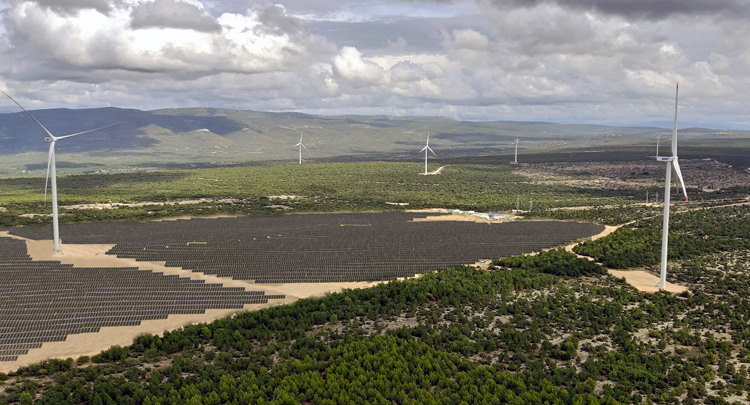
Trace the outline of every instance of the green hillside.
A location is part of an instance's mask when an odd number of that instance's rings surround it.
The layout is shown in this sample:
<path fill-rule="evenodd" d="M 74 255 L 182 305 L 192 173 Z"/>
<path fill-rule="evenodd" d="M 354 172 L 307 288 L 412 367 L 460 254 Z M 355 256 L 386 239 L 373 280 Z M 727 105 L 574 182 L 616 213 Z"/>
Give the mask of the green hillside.
<path fill-rule="evenodd" d="M 63 135 L 114 123 L 114 126 L 57 144 L 58 167 L 61 173 L 128 172 L 174 168 L 213 167 L 267 163 L 293 163 L 298 156 L 293 146 L 298 142 L 301 133 L 305 133 L 304 143 L 309 150 L 302 157 L 307 161 L 396 160 L 417 159 L 429 129 L 431 136 L 431 145 L 440 158 L 512 153 L 516 137 L 520 137 L 519 149 L 521 154 L 538 151 L 585 147 L 644 144 L 652 145 L 657 133 L 668 133 L 663 129 L 644 127 L 612 127 L 593 125 L 563 125 L 551 123 L 519 122 L 478 122 L 458 121 L 445 117 L 337 116 L 320 116 L 297 113 L 277 113 L 206 108 L 172 109 L 149 111 L 113 108 L 78 110 L 56 109 L 31 112 L 55 135 Z M 47 143 L 43 141 L 44 132 L 24 113 L 0 114 L 0 177 L 43 175 L 46 168 Z M 696 138 L 705 139 L 747 137 L 747 131 L 710 131 L 695 129 L 682 134 L 687 139 Z"/>

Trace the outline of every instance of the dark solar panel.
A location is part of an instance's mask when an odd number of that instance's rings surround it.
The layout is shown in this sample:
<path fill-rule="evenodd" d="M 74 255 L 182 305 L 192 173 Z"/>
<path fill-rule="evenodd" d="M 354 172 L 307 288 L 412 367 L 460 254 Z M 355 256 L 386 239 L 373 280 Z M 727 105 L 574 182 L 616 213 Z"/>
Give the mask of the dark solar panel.
<path fill-rule="evenodd" d="M 207 309 L 231 309 L 254 303 L 267 303 L 269 299 L 280 299 L 285 297 L 265 295 L 263 291 L 246 291 L 239 287 L 225 288 L 217 284 L 205 284 L 203 280 L 195 280 L 124 267 L 118 268 L 80 268 L 54 261 L 31 261 L 24 241 L 0 237 L 0 328 L 0 361 L 12 361 L 47 342 L 64 341 L 69 334 L 98 332 L 102 326 L 134 326 L 147 319 L 164 319 L 171 314 L 202 314 Z"/>
<path fill-rule="evenodd" d="M 249 217 L 137 223 L 94 223 L 61 225 L 61 238 L 67 243 L 117 244 L 107 253 L 140 261 L 164 261 L 166 265 L 224 277 L 267 283 L 378 281 L 412 276 L 452 266 L 488 259 L 536 251 L 600 232 L 604 228 L 598 225 L 566 222 L 512 222 L 488 225 L 483 223 L 448 221 L 411 222 L 415 216 L 426 216 L 430 214 L 399 213 L 293 215 L 278 217 Z M 11 230 L 13 234 L 36 239 L 49 239 L 49 228 L 18 228 Z"/>
<path fill-rule="evenodd" d="M 392 280 L 477 261 L 536 251 L 601 232 L 604 226 L 567 222 L 511 222 L 499 224 L 447 221 L 411 222 L 415 216 L 428 214 L 398 213 L 332 214 L 185 220 L 138 223 L 97 223 L 67 224 L 59 227 L 63 243 L 86 244 L 116 244 L 107 254 L 144 261 L 166 262 L 167 266 L 260 283 L 341 282 Z M 245 291 L 241 288 L 226 288 L 194 280 L 129 268 L 77 268 L 54 261 L 32 261 L 27 254 L 24 241 L 0 237 L 0 329 L 0 361 L 12 361 L 43 342 L 64 340 L 68 334 L 94 332 L 105 326 L 137 325 L 142 320 L 166 318 L 168 314 L 201 313 L 210 308 L 240 308 L 247 303 L 264 303 L 284 296 L 267 296 L 261 291 Z M 50 227 L 9 229 L 11 234 L 37 240 L 50 239 Z"/>

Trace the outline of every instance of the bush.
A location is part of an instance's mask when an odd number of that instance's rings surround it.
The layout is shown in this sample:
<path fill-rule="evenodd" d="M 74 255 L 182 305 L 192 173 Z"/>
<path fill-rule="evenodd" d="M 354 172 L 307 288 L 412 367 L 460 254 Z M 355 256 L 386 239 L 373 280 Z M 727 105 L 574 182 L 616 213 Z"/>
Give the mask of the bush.
<path fill-rule="evenodd" d="M 116 362 L 121 361 L 127 358 L 128 353 L 128 349 L 118 346 L 113 346 L 107 350 L 97 355 L 93 356 L 91 360 L 95 363 L 99 363 Z"/>
<path fill-rule="evenodd" d="M 508 267 L 518 269 L 535 270 L 544 273 L 566 277 L 592 276 L 597 275 L 606 274 L 606 270 L 598 264 L 586 259 L 579 258 L 574 254 L 566 251 L 562 248 L 546 251 L 534 256 L 525 255 L 496 260 L 492 262 L 496 266 Z"/>
<path fill-rule="evenodd" d="M 204 358 L 207 362 L 211 362 L 214 360 L 215 356 L 215 352 L 213 351 L 207 351 L 204 356 Z"/>
<path fill-rule="evenodd" d="M 19 404 L 22 405 L 29 405 L 33 404 L 33 398 L 29 392 L 23 392 L 19 397 Z"/>

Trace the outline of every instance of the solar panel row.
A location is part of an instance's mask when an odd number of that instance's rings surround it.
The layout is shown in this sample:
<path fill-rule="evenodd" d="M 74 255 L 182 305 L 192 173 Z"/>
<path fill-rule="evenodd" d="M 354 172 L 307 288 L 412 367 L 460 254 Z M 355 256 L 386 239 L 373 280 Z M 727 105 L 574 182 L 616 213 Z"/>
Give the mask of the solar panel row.
<path fill-rule="evenodd" d="M 410 277 L 443 268 L 488 259 L 535 251 L 599 232 L 603 227 L 591 224 L 556 222 L 515 222 L 489 225 L 471 222 L 441 221 L 413 222 L 414 213 L 374 213 L 370 214 L 327 214 L 298 216 L 182 220 L 157 223 L 78 224 L 62 227 L 63 240 L 69 243 L 96 243 L 117 244 L 107 253 L 140 261 L 164 261 L 167 265 L 234 279 L 253 280 L 258 283 L 339 282 L 388 280 L 403 277 Z M 17 231 L 27 237 L 45 237 L 39 228 L 25 228 Z"/>
<path fill-rule="evenodd" d="M 267 295 L 262 291 L 247 291 L 239 287 L 225 288 L 218 284 L 207 284 L 202 280 L 195 280 L 125 267 L 115 268 L 80 268 L 54 261 L 32 261 L 28 255 L 24 241 L 0 237 L 0 339 L 0 361 L 12 361 L 47 342 L 64 341 L 69 334 L 98 332 L 102 327 L 119 326 L 137 326 L 144 320 L 165 319 L 171 314 L 202 314 L 207 309 L 241 309 L 245 304 L 267 303 L 269 299 L 283 299 L 285 296 Z"/>
<path fill-rule="evenodd" d="M 144 261 L 166 262 L 166 265 L 219 276 L 265 283 L 380 281 L 412 276 L 451 266 L 539 250 L 600 232 L 603 226 L 565 222 L 514 222 L 490 225 L 471 222 L 439 221 L 413 222 L 413 213 L 373 213 L 369 214 L 332 214 L 186 220 L 138 223 L 89 223 L 62 225 L 60 231 L 64 243 L 87 244 L 116 244 L 107 254 Z M 97 331 L 103 326 L 130 325 L 148 319 L 164 319 L 168 314 L 199 313 L 209 308 L 240 308 L 247 303 L 259 303 L 284 296 L 267 296 L 261 291 L 249 292 L 182 278 L 128 268 L 93 269 L 79 268 L 54 262 L 35 262 L 30 260 L 23 241 L 0 237 L 0 295 L 9 297 L 0 304 L 0 359 L 7 359 L 29 350 L 29 345 L 64 339 L 67 334 Z M 49 239 L 50 228 L 13 228 L 11 234 L 39 240 Z"/>

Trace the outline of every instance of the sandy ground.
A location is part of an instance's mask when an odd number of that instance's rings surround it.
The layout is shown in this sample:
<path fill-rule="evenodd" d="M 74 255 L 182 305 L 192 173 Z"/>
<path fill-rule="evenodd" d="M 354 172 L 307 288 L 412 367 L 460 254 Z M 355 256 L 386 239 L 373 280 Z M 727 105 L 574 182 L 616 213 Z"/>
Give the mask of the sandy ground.
<path fill-rule="evenodd" d="M 422 222 L 445 221 L 475 222 L 476 223 L 496 224 L 499 223 L 511 221 L 519 217 L 506 217 L 501 220 L 492 220 L 474 215 L 452 214 L 447 214 L 449 215 L 433 216 L 421 218 L 413 218 L 413 222 Z"/>
<path fill-rule="evenodd" d="M 619 270 L 607 269 L 608 273 L 613 276 L 619 278 L 624 278 L 631 285 L 637 289 L 644 292 L 658 292 L 659 278 L 647 272 L 640 270 Z M 605 230 L 586 240 L 594 240 L 602 238 L 612 233 L 620 227 L 629 224 L 625 224 L 618 226 L 611 226 L 605 225 Z M 667 282 L 665 286 L 666 291 L 674 293 L 680 293 L 687 290 L 689 288 Z M 573 248 L 581 242 L 566 245 L 565 250 L 571 252 Z M 588 259 L 593 261 L 593 258 L 576 254 L 580 258 Z"/>
<path fill-rule="evenodd" d="M 449 213 L 449 209 L 439 208 L 427 208 L 423 209 L 414 209 L 406 210 L 406 212 L 417 213 Z"/>
<path fill-rule="evenodd" d="M 439 213 L 444 215 L 414 218 L 413 217 L 413 222 L 445 221 L 457 221 L 468 222 L 485 223 L 489 224 L 507 222 L 522 218 L 523 217 L 517 216 L 509 215 L 497 220 L 492 220 L 473 214 L 459 213 L 461 214 L 454 214 L 446 209 L 431 208 L 427 209 L 407 210 L 407 212 L 418 213 Z"/>
<path fill-rule="evenodd" d="M 596 240 L 604 237 L 612 233 L 617 230 L 621 226 L 613 226 L 605 225 L 605 229 L 598 234 L 586 239 L 587 240 Z M 575 242 L 564 247 L 566 251 L 574 253 L 572 249 L 582 242 Z M 590 260 L 594 260 L 587 256 L 583 256 L 576 254 L 579 258 L 585 258 Z"/>
<path fill-rule="evenodd" d="M 442 166 L 436 170 L 432 172 L 426 173 L 419 173 L 422 175 L 438 175 L 442 171 L 445 166 Z"/>
<path fill-rule="evenodd" d="M 230 218 L 238 218 L 238 215 L 224 215 L 218 214 L 220 215 L 204 216 L 196 217 L 187 215 L 183 216 L 171 217 L 161 218 L 152 220 L 149 222 L 156 222 L 173 221 L 182 220 L 203 219 L 207 219 Z"/>
<path fill-rule="evenodd" d="M 624 278 L 630 284 L 639 290 L 645 292 L 659 292 L 659 277 L 656 276 L 644 271 L 638 270 L 616 270 L 608 269 L 609 274 L 615 277 Z M 689 289 L 683 286 L 678 285 L 667 282 L 665 286 L 666 291 L 674 293 L 680 293 Z"/>
<path fill-rule="evenodd" d="M 170 315 L 167 319 L 142 321 L 140 326 L 109 327 L 103 328 L 99 332 L 69 335 L 64 342 L 44 343 L 41 348 L 30 350 L 28 354 L 21 356 L 14 362 L 0 362 L 0 372 L 6 372 L 50 358 L 76 358 L 82 355 L 94 355 L 114 345 L 128 345 L 139 335 L 147 333 L 160 334 L 167 330 L 174 330 L 188 324 L 209 322 L 235 313 L 291 303 L 299 299 L 323 295 L 345 289 L 368 288 L 380 283 L 373 282 L 321 283 L 261 284 L 204 274 L 171 267 L 165 267 L 163 262 L 138 262 L 133 259 L 123 259 L 104 254 L 114 245 L 84 245 L 62 244 L 60 255 L 54 255 L 52 240 L 35 241 L 21 238 L 1 231 L 0 236 L 9 237 L 26 240 L 29 254 L 35 260 L 53 260 L 79 267 L 137 267 L 142 270 L 150 270 L 165 274 L 203 280 L 207 283 L 217 283 L 229 287 L 241 287 L 253 291 L 265 291 L 266 295 L 286 295 L 284 300 L 272 300 L 265 304 L 248 304 L 242 309 L 209 309 L 203 314 L 186 314 Z"/>

